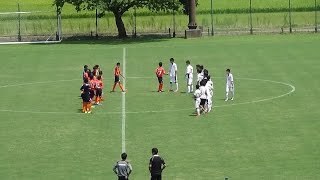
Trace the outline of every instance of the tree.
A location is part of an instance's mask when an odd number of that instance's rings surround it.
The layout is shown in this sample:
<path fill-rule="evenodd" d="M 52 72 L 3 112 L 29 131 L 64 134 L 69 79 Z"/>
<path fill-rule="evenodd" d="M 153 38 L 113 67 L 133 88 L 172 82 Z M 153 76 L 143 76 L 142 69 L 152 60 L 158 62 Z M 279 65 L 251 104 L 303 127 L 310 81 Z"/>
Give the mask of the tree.
<path fill-rule="evenodd" d="M 93 10 L 97 8 L 101 11 L 100 18 L 107 12 L 112 12 L 115 18 L 116 25 L 118 30 L 118 37 L 127 37 L 126 30 L 125 26 L 122 19 L 123 14 L 129 10 L 129 9 L 134 7 L 139 8 L 146 7 L 153 11 L 163 11 L 178 10 L 184 3 L 189 0 L 54 0 L 54 4 L 61 10 L 64 4 L 67 3 L 74 5 L 77 11 L 86 10 Z"/>

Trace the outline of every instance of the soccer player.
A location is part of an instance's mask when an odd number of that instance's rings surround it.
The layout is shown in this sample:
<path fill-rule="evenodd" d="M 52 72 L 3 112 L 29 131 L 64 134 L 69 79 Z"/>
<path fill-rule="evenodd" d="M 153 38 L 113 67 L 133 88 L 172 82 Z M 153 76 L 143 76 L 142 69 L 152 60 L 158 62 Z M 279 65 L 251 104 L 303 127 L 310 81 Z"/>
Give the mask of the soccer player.
<path fill-rule="evenodd" d="M 207 98 L 207 110 L 209 113 L 212 109 L 213 101 L 212 102 L 213 94 L 213 83 L 210 76 L 208 76 L 207 79 L 206 85 L 205 85 L 207 92 L 206 90 Z"/>
<path fill-rule="evenodd" d="M 132 167 L 130 163 L 125 159 L 127 159 L 127 155 L 126 153 L 122 153 L 121 156 L 121 160 L 117 162 L 113 168 L 114 173 L 118 176 L 118 180 L 129 180 L 129 177 L 132 172 Z"/>
<path fill-rule="evenodd" d="M 120 82 L 120 76 L 125 79 L 125 78 L 121 73 L 120 67 L 120 63 L 118 62 L 116 65 L 114 72 L 115 79 L 113 87 L 111 92 L 114 92 L 114 90 L 117 84 L 119 84 L 119 86 L 122 91 L 122 92 L 126 92 L 125 91 L 121 83 Z"/>
<path fill-rule="evenodd" d="M 204 69 L 203 65 L 198 65 L 197 68 L 197 84 L 200 85 L 200 82 L 203 80 L 204 76 L 203 69 Z"/>
<path fill-rule="evenodd" d="M 89 76 L 89 81 L 90 89 L 89 93 L 90 91 L 90 96 L 91 100 L 94 99 L 95 93 L 95 87 L 96 81 L 96 77 L 91 73 Z"/>
<path fill-rule="evenodd" d="M 201 98 L 200 100 L 201 92 L 199 88 L 201 87 L 198 85 L 196 85 L 196 89 L 194 93 L 195 105 L 196 112 L 197 116 L 200 116 L 200 106 Z"/>
<path fill-rule="evenodd" d="M 158 79 L 159 84 L 158 88 L 158 92 L 163 92 L 163 75 L 167 75 L 167 73 L 166 73 L 164 68 L 162 66 L 162 62 L 159 62 L 159 66 L 156 70 L 155 72 Z"/>
<path fill-rule="evenodd" d="M 199 89 L 201 93 L 200 98 L 200 108 L 204 114 L 205 113 L 207 112 L 206 106 L 207 100 L 207 91 L 205 86 L 206 84 L 203 80 L 202 82 L 201 80 Z"/>
<path fill-rule="evenodd" d="M 83 101 L 82 110 L 83 113 L 91 113 L 91 106 L 90 89 L 90 85 L 87 78 L 86 80 L 85 78 L 84 83 L 80 89 L 81 91 L 81 96 Z"/>
<path fill-rule="evenodd" d="M 189 60 L 187 60 L 186 63 L 187 67 L 186 70 L 187 86 L 187 93 L 189 93 L 193 92 L 193 69 L 192 65 L 191 65 Z"/>
<path fill-rule="evenodd" d="M 96 105 L 102 105 L 99 103 L 101 103 L 103 86 L 103 82 L 102 81 L 101 76 L 98 76 L 96 81 L 95 84 L 96 97 L 95 102 Z"/>
<path fill-rule="evenodd" d="M 169 72 L 170 78 L 170 91 L 173 91 L 172 86 L 173 82 L 174 83 L 176 84 L 176 88 L 175 92 L 179 91 L 178 90 L 178 86 L 177 71 L 177 65 L 174 61 L 174 58 L 170 58 L 170 74 Z"/>
<path fill-rule="evenodd" d="M 161 180 L 162 178 L 162 172 L 165 168 L 166 166 L 165 162 L 162 157 L 161 158 L 158 154 L 158 149 L 156 148 L 152 148 L 152 156 L 149 163 L 149 169 L 151 176 L 151 180 Z"/>
<path fill-rule="evenodd" d="M 226 97 L 225 101 L 228 101 L 229 99 L 229 92 L 231 92 L 232 96 L 231 100 L 234 100 L 234 83 L 233 74 L 232 74 L 230 69 L 227 69 L 226 72 L 227 73 L 226 80 Z"/>
<path fill-rule="evenodd" d="M 84 68 L 83 77 L 83 82 L 86 78 L 88 81 L 89 77 L 90 70 L 86 68 Z"/>

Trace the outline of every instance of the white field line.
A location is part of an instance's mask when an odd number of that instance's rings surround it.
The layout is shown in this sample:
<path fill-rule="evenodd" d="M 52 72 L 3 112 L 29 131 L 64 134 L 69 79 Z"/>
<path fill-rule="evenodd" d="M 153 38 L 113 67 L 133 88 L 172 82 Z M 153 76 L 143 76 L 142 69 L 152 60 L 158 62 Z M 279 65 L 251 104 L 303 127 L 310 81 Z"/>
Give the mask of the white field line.
<path fill-rule="evenodd" d="M 126 92 L 122 92 L 122 115 L 121 113 L 122 119 L 121 117 L 122 121 L 121 131 L 122 133 L 122 152 L 126 152 Z M 126 48 L 123 48 L 123 76 L 126 77 Z M 123 86 L 125 90 L 126 88 L 126 80 L 127 79 L 123 78 Z"/>
<path fill-rule="evenodd" d="M 293 85 L 288 83 L 276 81 L 262 79 L 244 78 L 237 78 L 235 79 L 240 79 L 256 81 L 261 81 L 273 83 L 277 84 L 281 84 L 287 86 L 291 88 L 291 90 L 286 93 L 280 95 L 262 99 L 258 100 L 243 102 L 239 103 L 227 104 L 218 106 L 214 106 L 214 108 L 226 107 L 231 106 L 250 104 L 263 102 L 272 100 L 284 97 L 285 96 L 292 94 L 297 89 Z M 124 122 L 125 120 L 125 115 L 128 114 L 153 113 L 174 112 L 193 110 L 193 108 L 178 109 L 172 110 L 164 110 L 156 111 L 152 110 L 146 111 L 126 111 L 124 106 L 121 107 L 124 107 L 121 112 L 113 112 L 99 113 L 95 113 L 95 115 L 99 115 L 118 114 L 125 114 L 121 116 L 124 117 Z M 0 112 L 6 112 L 23 113 L 44 114 L 67 114 L 74 115 L 76 114 L 83 115 L 82 113 L 64 112 L 60 112 L 30 111 L 22 111 L 16 110 L 2 109 L 4 110 L 0 110 Z M 52 81 L 40 82 L 26 83 L 10 85 L 0 86 L 0 88 L 28 85 L 41 84 L 57 82 L 71 81 L 80 80 L 78 79 L 75 79 L 71 80 L 64 80 Z M 134 79 L 143 79 L 150 78 L 152 77 L 134 77 Z M 126 130 L 125 129 L 125 122 L 122 126 L 122 129 Z M 226 78 L 224 77 L 213 77 L 216 78 Z M 124 78 L 123 83 L 125 86 L 125 80 Z M 125 73 L 125 67 L 122 72 Z M 122 93 L 125 95 L 122 95 L 124 98 L 126 93 Z M 124 138 L 125 136 L 125 130 L 123 136 Z M 124 100 L 126 99 L 122 98 L 122 102 Z M 124 101 L 124 105 L 125 105 L 125 101 Z M 125 138 L 124 139 L 125 142 Z"/>

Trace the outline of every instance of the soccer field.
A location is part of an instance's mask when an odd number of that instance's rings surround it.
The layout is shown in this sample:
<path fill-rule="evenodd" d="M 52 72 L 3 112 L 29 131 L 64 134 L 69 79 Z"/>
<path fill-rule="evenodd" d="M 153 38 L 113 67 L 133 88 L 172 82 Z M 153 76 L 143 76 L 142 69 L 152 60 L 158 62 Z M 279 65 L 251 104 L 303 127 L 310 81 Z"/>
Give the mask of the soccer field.
<path fill-rule="evenodd" d="M 111 169 L 115 162 L 119 160 L 121 151 L 125 148 L 133 168 L 132 180 L 144 180 L 149 179 L 148 165 L 152 147 L 157 147 L 161 156 L 165 159 L 167 166 L 163 173 L 163 180 L 221 180 L 228 176 L 230 180 L 283 179 L 320 179 L 320 153 L 319 149 L 320 139 L 320 104 L 318 99 L 320 92 L 319 70 L 320 64 L 320 35 L 308 35 L 288 35 L 221 37 L 186 40 L 182 39 L 129 42 L 115 41 L 108 43 L 75 42 L 52 45 L 16 45 L 0 46 L 0 79 L 0 92 L 1 96 L 0 111 L 0 179 L 55 179 L 117 179 Z M 186 88 L 184 76 L 185 70 L 185 62 L 189 59 L 192 65 L 203 64 L 209 71 L 215 84 L 214 109 L 211 113 L 198 117 L 193 116 L 194 108 L 194 101 L 191 95 L 184 93 Z M 92 65 L 99 64 L 104 72 L 104 98 L 103 105 L 94 108 L 92 114 L 80 114 L 81 102 L 79 89 L 82 84 L 82 69 L 84 64 Z M 169 78 L 164 77 L 164 93 L 156 93 L 158 84 L 154 71 L 159 61 L 164 62 L 164 68 L 168 70 L 170 57 L 174 57 L 178 66 L 180 92 L 174 93 L 168 92 Z M 116 93 L 109 93 L 113 84 L 113 68 L 118 61 L 122 63 L 122 69 L 126 74 L 126 85 L 127 93 L 123 94 L 118 88 Z M 225 71 L 228 67 L 232 70 L 235 80 L 235 101 L 225 102 Z"/>

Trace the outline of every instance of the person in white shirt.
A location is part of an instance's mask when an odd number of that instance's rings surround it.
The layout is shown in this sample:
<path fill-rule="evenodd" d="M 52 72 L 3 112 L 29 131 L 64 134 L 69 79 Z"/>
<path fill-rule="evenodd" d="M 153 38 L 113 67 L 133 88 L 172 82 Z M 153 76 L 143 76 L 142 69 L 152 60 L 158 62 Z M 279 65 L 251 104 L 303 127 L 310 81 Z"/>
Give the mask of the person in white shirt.
<path fill-rule="evenodd" d="M 173 58 L 170 58 L 170 65 L 171 63 L 169 70 L 171 71 L 169 72 L 170 78 L 170 91 L 173 91 L 172 86 L 173 82 L 174 83 L 176 84 L 176 88 L 175 92 L 179 91 L 178 90 L 178 86 L 177 71 L 177 64 L 175 63 Z"/>
<path fill-rule="evenodd" d="M 200 100 L 201 92 L 199 88 L 201 86 L 197 85 L 196 84 L 196 89 L 194 93 L 195 105 L 196 112 L 197 116 L 200 116 L 200 106 L 201 98 Z"/>
<path fill-rule="evenodd" d="M 205 87 L 206 87 L 207 101 L 207 110 L 209 113 L 212 109 L 213 102 L 212 100 L 213 96 L 213 92 L 214 86 L 213 88 L 213 83 L 210 76 L 207 77 L 208 80 Z"/>
<path fill-rule="evenodd" d="M 199 89 L 201 93 L 200 100 L 200 108 L 205 114 L 207 111 L 206 105 L 207 101 L 207 91 L 205 85 L 206 85 L 205 81 L 201 81 L 200 84 L 200 85 Z"/>
<path fill-rule="evenodd" d="M 196 66 L 197 72 L 197 84 L 200 85 L 200 83 L 203 79 L 204 78 L 204 74 L 203 69 L 204 69 L 203 65 L 198 65 Z"/>
<path fill-rule="evenodd" d="M 189 60 L 187 60 L 186 63 L 187 67 L 186 68 L 186 72 L 187 88 L 187 93 L 189 93 L 193 92 L 193 69 L 192 65 L 191 65 Z"/>
<path fill-rule="evenodd" d="M 228 70 L 227 68 L 226 73 L 227 73 L 226 80 L 226 97 L 225 101 L 228 101 L 229 99 L 229 92 L 230 92 L 232 96 L 231 100 L 234 100 L 234 81 L 233 76 L 229 68 Z"/>

